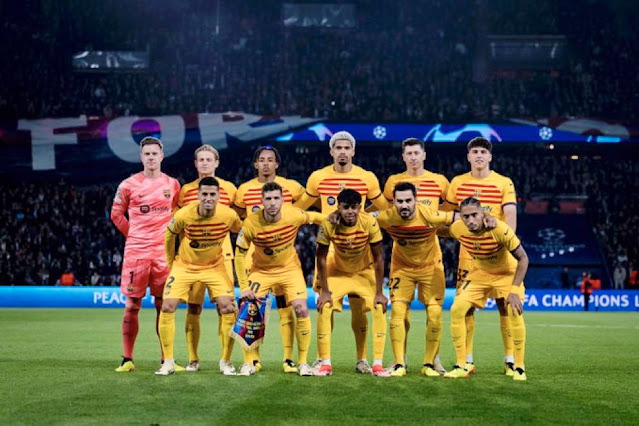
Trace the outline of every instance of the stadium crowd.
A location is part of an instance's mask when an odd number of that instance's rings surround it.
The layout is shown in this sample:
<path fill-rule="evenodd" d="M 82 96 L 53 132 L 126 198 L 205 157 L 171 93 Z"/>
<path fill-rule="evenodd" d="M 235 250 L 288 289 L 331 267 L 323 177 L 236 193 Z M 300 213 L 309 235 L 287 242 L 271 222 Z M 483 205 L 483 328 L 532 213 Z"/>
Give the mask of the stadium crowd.
<path fill-rule="evenodd" d="M 0 53 L 13 66 L 0 69 L 0 118 L 7 119 L 88 115 L 117 116 L 236 110 L 265 115 L 298 114 L 348 120 L 388 120 L 446 122 L 472 120 L 501 120 L 513 117 L 584 116 L 633 121 L 637 118 L 639 85 L 637 55 L 631 54 L 638 40 L 632 23 L 638 13 L 620 2 L 591 1 L 579 7 L 568 1 L 541 1 L 525 6 L 501 0 L 444 2 L 379 1 L 357 3 L 358 28 L 346 31 L 301 31 L 281 25 L 280 2 L 221 2 L 219 17 L 214 3 L 195 0 L 158 4 L 149 0 L 129 1 L 124 9 L 120 1 L 86 2 L 67 0 L 13 4 L 0 18 L 0 34 L 4 41 Z M 566 34 L 571 53 L 563 68 L 548 70 L 490 70 L 479 72 L 480 41 L 486 34 L 529 35 Z M 152 65 L 146 73 L 78 73 L 71 68 L 71 55 L 84 50 L 149 50 Z"/>
<path fill-rule="evenodd" d="M 118 285 L 124 241 L 108 218 L 117 182 L 84 187 L 73 186 L 61 181 L 55 184 L 5 183 L 0 194 L 0 284 L 54 285 L 67 269 L 74 273 L 77 285 Z M 634 231 L 638 224 L 636 215 L 639 191 L 639 168 L 636 158 L 618 153 L 614 155 L 586 154 L 573 161 L 570 155 L 534 145 L 520 147 L 496 147 L 492 169 L 512 178 L 518 194 L 520 215 L 525 211 L 527 201 L 540 196 L 551 200 L 561 196 L 587 196 L 586 211 L 605 252 L 610 273 L 622 281 L 618 286 L 627 287 L 639 266 L 639 250 L 634 239 Z M 283 158 L 278 173 L 304 184 L 310 172 L 331 163 L 323 147 L 312 146 L 307 149 L 284 145 L 279 147 Z M 366 169 L 375 171 L 382 184 L 387 176 L 403 171 L 404 167 L 397 147 L 358 146 L 355 163 Z M 429 170 L 444 174 L 449 179 L 468 170 L 462 147 L 445 147 L 429 145 L 426 165 Z M 254 176 L 252 165 L 234 151 L 222 151 L 218 175 L 239 185 Z M 314 265 L 315 227 L 308 226 L 301 229 L 297 244 L 307 282 L 311 280 Z M 451 239 L 441 239 L 448 285 L 453 285 L 457 246 Z M 183 167 L 166 171 L 184 183 L 194 179 L 194 171 L 189 160 Z M 390 258 L 390 241 L 386 241 L 386 256 Z M 525 227 L 525 219 L 521 218 L 519 223 Z"/>

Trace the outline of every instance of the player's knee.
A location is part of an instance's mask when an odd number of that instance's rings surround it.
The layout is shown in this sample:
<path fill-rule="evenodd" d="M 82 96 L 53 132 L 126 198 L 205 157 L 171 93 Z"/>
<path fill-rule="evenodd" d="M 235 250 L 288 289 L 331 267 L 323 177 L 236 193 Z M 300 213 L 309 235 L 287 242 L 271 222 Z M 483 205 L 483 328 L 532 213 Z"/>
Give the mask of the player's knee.
<path fill-rule="evenodd" d="M 301 318 L 305 318 L 309 316 L 309 313 L 307 305 L 305 303 L 301 303 L 297 304 L 297 303 L 293 305 L 293 308 L 295 312 L 296 317 Z"/>
<path fill-rule="evenodd" d="M 177 305 L 177 300 L 171 299 L 165 299 L 162 304 L 161 307 L 161 311 L 165 313 L 173 313 L 176 311 Z"/>
<path fill-rule="evenodd" d="M 468 311 L 468 307 L 466 303 L 455 301 L 452 306 L 451 309 L 451 317 L 453 320 L 457 318 L 462 318 L 466 315 Z"/>
<path fill-rule="evenodd" d="M 407 317 L 407 311 L 408 311 L 407 307 L 408 307 L 406 303 L 402 302 L 394 302 L 391 307 L 391 320 L 397 320 L 404 321 Z"/>
<path fill-rule="evenodd" d="M 192 315 L 200 315 L 202 310 L 202 305 L 197 304 L 193 304 L 189 303 L 188 306 L 188 313 Z"/>
<path fill-rule="evenodd" d="M 232 302 L 233 301 L 228 301 L 224 300 L 226 301 L 217 301 L 218 310 L 221 315 L 228 314 L 235 312 L 235 307 Z"/>
<path fill-rule="evenodd" d="M 125 309 L 130 312 L 139 311 L 141 308 L 142 302 L 141 298 L 139 298 L 127 297 L 125 305 Z"/>
<path fill-rule="evenodd" d="M 505 303 L 505 299 L 503 298 L 497 298 L 499 299 L 495 299 L 496 305 L 498 309 L 500 317 L 501 316 L 508 316 L 509 314 L 508 310 Z"/>
<path fill-rule="evenodd" d="M 441 324 L 442 318 L 442 307 L 439 305 L 428 305 L 427 310 L 427 318 L 429 323 L 437 323 Z"/>

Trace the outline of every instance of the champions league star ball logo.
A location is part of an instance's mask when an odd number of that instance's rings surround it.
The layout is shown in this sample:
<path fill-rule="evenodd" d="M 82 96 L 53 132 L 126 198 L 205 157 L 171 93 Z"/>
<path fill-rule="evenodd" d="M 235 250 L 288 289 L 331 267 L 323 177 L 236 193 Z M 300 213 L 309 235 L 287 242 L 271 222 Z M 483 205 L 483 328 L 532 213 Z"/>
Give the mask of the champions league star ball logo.
<path fill-rule="evenodd" d="M 329 196 L 327 199 L 327 201 L 328 205 L 332 206 L 335 205 L 336 201 L 336 198 L 333 196 Z"/>
<path fill-rule="evenodd" d="M 382 126 L 376 126 L 373 130 L 373 134 L 375 138 L 380 140 L 385 138 L 387 134 L 386 128 Z"/>
<path fill-rule="evenodd" d="M 258 211 L 260 209 L 259 205 L 256 205 L 252 207 L 251 211 L 254 212 Z"/>
<path fill-rule="evenodd" d="M 541 127 L 539 131 L 539 135 L 542 140 L 549 140 L 552 138 L 553 134 L 553 132 L 551 128 L 547 127 Z"/>

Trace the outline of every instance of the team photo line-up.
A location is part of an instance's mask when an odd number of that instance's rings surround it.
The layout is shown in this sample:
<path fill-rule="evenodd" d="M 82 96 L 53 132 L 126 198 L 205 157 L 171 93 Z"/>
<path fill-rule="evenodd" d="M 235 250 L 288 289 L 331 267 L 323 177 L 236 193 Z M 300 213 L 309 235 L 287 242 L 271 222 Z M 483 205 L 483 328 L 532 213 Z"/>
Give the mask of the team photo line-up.
<path fill-rule="evenodd" d="M 156 310 L 156 328 L 161 348 L 162 364 L 155 374 L 159 376 L 199 371 L 200 316 L 206 291 L 218 309 L 219 369 L 223 375 L 254 376 L 262 367 L 259 349 L 243 349 L 243 363 L 237 372 L 231 361 L 234 341 L 230 335 L 238 314 L 234 290 L 234 276 L 239 284 L 242 300 L 257 300 L 272 292 L 276 299 L 283 347 L 283 372 L 308 376 L 332 375 L 331 342 L 334 312 L 342 311 L 343 298 L 348 297 L 356 346 L 355 372 L 383 377 L 399 377 L 407 375 L 406 340 L 410 325 L 410 304 L 416 296 L 426 308 L 425 354 L 420 374 L 427 377 L 466 378 L 475 372 L 473 345 L 476 308 L 483 308 L 488 298 L 496 299 L 504 350 L 504 375 L 518 382 L 527 380 L 524 361 L 526 334 L 522 306 L 528 257 L 516 233 L 517 222 L 516 195 L 512 180 L 491 170 L 492 143 L 484 138 L 475 138 L 466 145 L 470 172 L 456 176 L 450 182 L 442 175 L 425 170 L 426 153 L 423 141 L 412 138 L 404 140 L 400 149 L 407 170 L 389 177 L 382 190 L 376 175 L 353 164 L 356 142 L 351 134 L 342 130 L 330 137 L 329 148 L 333 163 L 310 174 L 305 188 L 296 181 L 276 175 L 282 160 L 276 148 L 268 145 L 257 148 L 252 158 L 257 177 L 238 186 L 215 175 L 220 162 L 219 152 L 209 144 L 198 147 L 193 155 L 198 178 L 181 187 L 178 181 L 161 172 L 163 145 L 157 137 L 146 137 L 139 143 L 143 170 L 120 183 L 112 205 L 111 219 L 126 239 L 120 291 L 127 297 L 122 323 L 123 360 L 116 372 L 135 372 L 133 353 L 139 326 L 138 313 L 149 286 Z M 439 238 L 455 238 L 460 244 L 455 298 L 451 310 L 451 334 L 455 352 L 455 365 L 447 372 L 439 359 L 442 331 L 442 308 L 445 291 L 445 277 Z M 299 227 L 310 224 L 318 225 L 314 289 L 317 293 L 317 358 L 310 364 L 308 354 L 313 332 L 307 304 L 306 284 L 295 245 Z M 185 328 L 189 360 L 185 367 L 174 361 L 175 310 L 180 303 L 188 303 Z M 383 292 L 384 261 L 382 228 L 393 241 L 388 281 L 391 311 L 389 325 L 386 312 L 389 301 Z M 368 311 L 372 316 L 373 364 L 367 362 Z M 394 359 L 389 367 L 382 366 L 388 328 Z M 237 234 L 234 250 L 229 234 Z M 296 360 L 293 341 L 297 340 Z M 319 211 L 306 211 L 314 205 Z"/>

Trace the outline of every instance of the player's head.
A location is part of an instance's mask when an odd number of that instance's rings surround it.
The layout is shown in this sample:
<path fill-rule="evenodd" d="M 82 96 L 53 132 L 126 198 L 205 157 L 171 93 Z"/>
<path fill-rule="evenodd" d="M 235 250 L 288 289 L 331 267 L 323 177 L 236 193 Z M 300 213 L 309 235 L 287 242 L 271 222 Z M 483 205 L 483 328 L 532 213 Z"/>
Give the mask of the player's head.
<path fill-rule="evenodd" d="M 408 138 L 402 142 L 402 157 L 405 164 L 407 170 L 417 170 L 423 167 L 426 156 L 425 147 L 423 141 L 416 138 Z"/>
<path fill-rule="evenodd" d="M 275 182 L 267 182 L 262 188 L 262 203 L 264 207 L 265 212 L 272 217 L 274 217 L 280 212 L 283 202 L 283 190 L 281 186 Z"/>
<path fill-rule="evenodd" d="M 469 196 L 460 203 L 460 215 L 462 220 L 468 229 L 472 232 L 479 232 L 483 230 L 484 226 L 483 224 L 484 214 L 480 201 Z"/>
<path fill-rule="evenodd" d="M 329 141 L 330 154 L 334 161 L 334 164 L 339 164 L 341 167 L 352 163 L 352 160 L 355 154 L 355 148 L 356 142 L 354 137 L 348 131 L 339 131 L 332 135 Z"/>
<path fill-rule="evenodd" d="M 357 216 L 361 208 L 362 197 L 360 193 L 350 188 L 346 188 L 339 193 L 337 198 L 338 206 L 338 212 L 341 218 L 342 223 L 352 227 L 357 221 Z"/>
<path fill-rule="evenodd" d="M 417 190 L 413 184 L 408 182 L 401 182 L 394 187 L 393 191 L 394 203 L 400 216 L 404 219 L 411 218 L 415 211 Z"/>
<path fill-rule="evenodd" d="M 216 170 L 219 166 L 219 152 L 215 148 L 208 144 L 204 144 L 196 149 L 194 153 L 194 163 L 199 175 L 199 177 L 214 176 Z"/>
<path fill-rule="evenodd" d="M 140 143 L 140 157 L 145 171 L 155 171 L 160 169 L 162 162 L 164 158 L 162 142 L 157 138 L 148 136 L 142 139 Z"/>
<path fill-rule="evenodd" d="M 213 210 L 215 207 L 219 199 L 219 181 L 213 177 L 205 177 L 199 181 L 198 188 L 198 199 L 202 207 L 206 210 Z"/>
<path fill-rule="evenodd" d="M 280 155 L 276 148 L 270 145 L 258 147 L 254 153 L 253 160 L 254 166 L 258 173 L 258 176 L 263 177 L 269 177 L 276 174 L 276 170 L 278 169 L 281 159 Z"/>
<path fill-rule="evenodd" d="M 481 170 L 485 168 L 489 168 L 492 160 L 492 143 L 487 139 L 480 137 L 476 137 L 467 144 L 467 159 L 471 166 L 471 169 Z"/>

